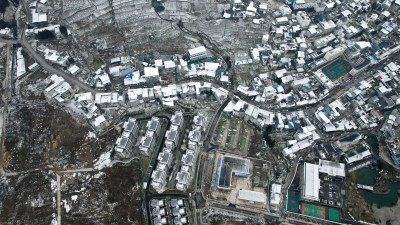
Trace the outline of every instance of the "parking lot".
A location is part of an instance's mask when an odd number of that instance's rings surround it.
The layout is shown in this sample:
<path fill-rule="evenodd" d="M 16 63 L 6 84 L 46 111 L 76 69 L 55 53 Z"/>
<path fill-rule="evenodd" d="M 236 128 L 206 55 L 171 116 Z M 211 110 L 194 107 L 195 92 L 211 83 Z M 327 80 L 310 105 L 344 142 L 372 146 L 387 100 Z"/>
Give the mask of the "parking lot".
<path fill-rule="evenodd" d="M 341 207 L 341 191 L 340 187 L 341 187 L 342 180 L 337 178 L 324 177 L 319 181 L 321 181 L 321 185 L 319 193 L 321 203 L 333 206 Z"/>

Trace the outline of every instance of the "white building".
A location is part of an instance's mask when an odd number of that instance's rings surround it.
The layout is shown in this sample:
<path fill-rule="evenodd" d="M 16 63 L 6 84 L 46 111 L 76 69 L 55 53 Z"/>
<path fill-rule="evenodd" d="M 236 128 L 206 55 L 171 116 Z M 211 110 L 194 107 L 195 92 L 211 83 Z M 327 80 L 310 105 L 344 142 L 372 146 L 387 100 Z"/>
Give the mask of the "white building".
<path fill-rule="evenodd" d="M 319 171 L 319 166 L 317 165 L 305 162 L 304 165 L 304 170 L 303 179 L 304 183 L 303 190 L 303 198 L 309 200 L 319 201 L 319 190 L 320 186 Z"/>
<path fill-rule="evenodd" d="M 47 14 L 45 13 L 40 13 L 33 11 L 32 14 L 32 23 L 36 25 L 37 24 L 46 23 L 48 21 L 47 16 Z"/>
<path fill-rule="evenodd" d="M 179 127 L 174 125 L 173 124 L 167 132 L 166 131 L 165 138 L 165 142 L 164 142 L 166 147 L 171 149 L 175 149 L 177 147 L 179 139 Z"/>
<path fill-rule="evenodd" d="M 118 93 L 112 92 L 106 92 L 102 93 L 96 93 L 95 98 L 95 103 L 98 104 L 113 104 L 124 103 L 124 99 L 123 95 L 119 95 Z"/>
<path fill-rule="evenodd" d="M 177 182 L 176 184 L 176 188 L 181 191 L 186 191 L 187 187 L 187 185 L 191 177 L 191 175 L 190 173 L 185 171 L 180 171 L 182 172 L 178 172 L 176 178 Z"/>
<path fill-rule="evenodd" d="M 153 172 L 151 176 L 152 179 L 151 184 L 154 189 L 161 192 L 165 187 L 167 179 L 167 172 L 163 170 L 153 170 Z"/>
<path fill-rule="evenodd" d="M 144 67 L 144 75 L 141 77 L 143 78 L 149 83 L 154 83 L 159 81 L 160 80 L 159 76 L 159 72 L 158 67 Z"/>
<path fill-rule="evenodd" d="M 252 191 L 248 190 L 242 190 L 244 189 L 240 190 L 239 189 L 238 199 L 247 201 L 251 203 L 257 203 L 266 204 L 266 198 L 267 200 L 266 194 L 265 194 L 261 192 Z"/>
<path fill-rule="evenodd" d="M 20 47 L 19 49 L 18 47 L 17 54 L 17 78 L 18 78 L 25 74 L 26 73 L 25 62 L 24 58 L 22 54 L 22 47 Z"/>
<path fill-rule="evenodd" d="M 146 126 L 147 126 L 147 131 L 154 132 L 155 136 L 157 137 L 160 131 L 161 131 L 161 127 L 160 118 L 158 117 L 152 117 L 150 121 L 149 120 Z"/>
<path fill-rule="evenodd" d="M 281 200 L 281 184 L 277 184 L 273 183 L 271 186 L 271 189 L 270 194 L 271 192 L 270 199 L 270 205 L 275 206 L 279 205 Z"/>
<path fill-rule="evenodd" d="M 153 150 L 156 140 L 154 132 L 148 131 L 147 131 L 145 135 L 141 138 L 140 143 L 139 149 L 142 153 L 146 155 L 150 155 L 150 154 Z"/>
<path fill-rule="evenodd" d="M 199 130 L 192 130 L 194 131 L 190 131 L 188 136 L 189 138 L 188 144 L 188 148 L 192 150 L 199 150 L 200 148 L 201 131 Z"/>
<path fill-rule="evenodd" d="M 177 110 L 173 116 L 172 114 L 171 120 L 171 124 L 178 127 L 178 130 L 182 130 L 183 128 L 184 120 L 183 113 L 178 111 Z"/>
<path fill-rule="evenodd" d="M 45 91 L 46 95 L 57 100 L 59 102 L 64 102 L 66 98 L 68 98 L 71 93 L 72 95 L 72 89 L 69 83 L 65 82 L 64 78 L 61 77 L 54 74 L 50 77 L 50 79 L 52 82 L 52 84 L 45 89 Z"/>
<path fill-rule="evenodd" d="M 350 164 L 359 161 L 372 155 L 370 151 L 368 149 L 364 148 L 363 149 L 356 151 L 351 151 L 347 153 L 346 152 L 345 159 L 348 164 Z"/>
<path fill-rule="evenodd" d="M 154 189 L 159 193 L 162 193 L 165 189 L 165 187 L 167 183 L 167 179 L 169 171 L 172 161 L 172 154 L 170 149 L 164 148 L 159 154 L 157 159 L 158 161 L 157 168 L 153 171 L 152 176 L 152 180 L 151 184 Z"/>
<path fill-rule="evenodd" d="M 334 176 L 345 177 L 345 164 L 343 163 L 338 163 L 330 161 L 319 159 L 319 172 L 322 173 L 326 174 L 330 176 Z"/>
<path fill-rule="evenodd" d="M 302 28 L 304 28 L 308 27 L 311 22 L 311 19 L 310 19 L 305 11 L 298 11 L 297 16 L 296 14 L 296 18 L 299 24 Z"/>
<path fill-rule="evenodd" d="M 178 171 L 176 178 L 177 182 L 176 187 L 179 190 L 185 191 L 186 190 L 193 172 L 194 164 L 196 162 L 197 154 L 196 152 L 191 150 L 187 150 L 185 154 L 183 154 L 181 161 L 181 169 L 179 173 Z"/>
<path fill-rule="evenodd" d="M 335 59 L 342 55 L 346 50 L 347 49 L 345 45 L 343 45 L 341 46 L 336 48 L 332 50 L 327 52 L 324 57 L 325 60 L 330 61 Z"/>
<path fill-rule="evenodd" d="M 68 70 L 72 75 L 76 75 L 77 74 L 81 71 L 79 67 L 75 65 L 73 65 L 69 67 Z"/>
<path fill-rule="evenodd" d="M 208 57 L 208 54 L 206 48 L 203 46 L 199 46 L 201 47 L 198 47 L 191 49 L 188 50 L 189 55 L 190 59 L 190 61 L 194 61 L 206 58 Z"/>

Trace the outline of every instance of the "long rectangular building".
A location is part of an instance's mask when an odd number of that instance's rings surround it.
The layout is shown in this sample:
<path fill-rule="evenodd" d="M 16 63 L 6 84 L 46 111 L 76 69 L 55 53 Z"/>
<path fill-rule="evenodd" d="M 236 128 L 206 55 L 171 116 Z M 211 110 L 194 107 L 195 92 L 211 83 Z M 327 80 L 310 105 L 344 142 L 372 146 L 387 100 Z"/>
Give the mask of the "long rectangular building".
<path fill-rule="evenodd" d="M 320 186 L 319 171 L 319 166 L 317 165 L 305 162 L 304 165 L 304 182 L 303 195 L 304 199 L 319 201 L 319 190 Z"/>

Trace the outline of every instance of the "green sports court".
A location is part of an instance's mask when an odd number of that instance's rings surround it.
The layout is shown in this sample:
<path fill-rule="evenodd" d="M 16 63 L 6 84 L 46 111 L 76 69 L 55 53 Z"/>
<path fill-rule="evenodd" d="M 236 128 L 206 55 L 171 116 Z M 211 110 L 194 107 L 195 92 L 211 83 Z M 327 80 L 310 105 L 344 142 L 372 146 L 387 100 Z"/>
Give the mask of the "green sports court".
<path fill-rule="evenodd" d="M 309 204 L 302 203 L 301 206 L 301 214 L 302 214 L 315 217 L 324 219 L 326 218 L 325 211 L 325 207 L 322 207 Z"/>
<path fill-rule="evenodd" d="M 334 80 L 343 75 L 349 72 L 352 68 L 350 64 L 346 61 L 342 60 L 338 60 L 322 69 L 322 71 L 330 80 Z"/>
<path fill-rule="evenodd" d="M 329 220 L 337 222 L 339 222 L 339 211 L 337 209 L 329 208 L 329 217 L 328 215 L 329 219 Z"/>
<path fill-rule="evenodd" d="M 294 191 L 288 190 L 287 205 L 287 211 L 297 213 L 299 212 L 299 193 L 298 191 Z"/>

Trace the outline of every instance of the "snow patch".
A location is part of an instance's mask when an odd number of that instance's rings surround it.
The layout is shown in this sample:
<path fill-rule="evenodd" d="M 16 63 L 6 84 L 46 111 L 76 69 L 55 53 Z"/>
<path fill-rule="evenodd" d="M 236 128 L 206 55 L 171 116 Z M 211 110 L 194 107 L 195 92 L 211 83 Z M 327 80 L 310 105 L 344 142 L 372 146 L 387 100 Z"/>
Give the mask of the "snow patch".
<path fill-rule="evenodd" d="M 111 158 L 110 160 L 111 151 L 107 152 L 106 152 L 101 155 L 98 160 L 94 162 L 94 165 L 95 169 L 101 170 L 102 169 L 106 167 L 110 167 L 111 165 Z"/>
<path fill-rule="evenodd" d="M 86 137 L 87 140 L 91 139 L 96 137 L 96 134 L 93 132 L 89 131 Z"/>
<path fill-rule="evenodd" d="M 57 225 L 58 223 L 57 222 L 56 215 L 54 212 L 52 215 L 52 220 L 50 225 Z"/>
<path fill-rule="evenodd" d="M 71 209 L 69 205 L 66 200 L 62 200 L 64 207 L 66 211 L 66 213 L 70 213 L 69 212 Z"/>
<path fill-rule="evenodd" d="M 50 180 L 51 188 L 54 193 L 56 193 L 57 189 L 57 181 L 53 180 Z"/>

